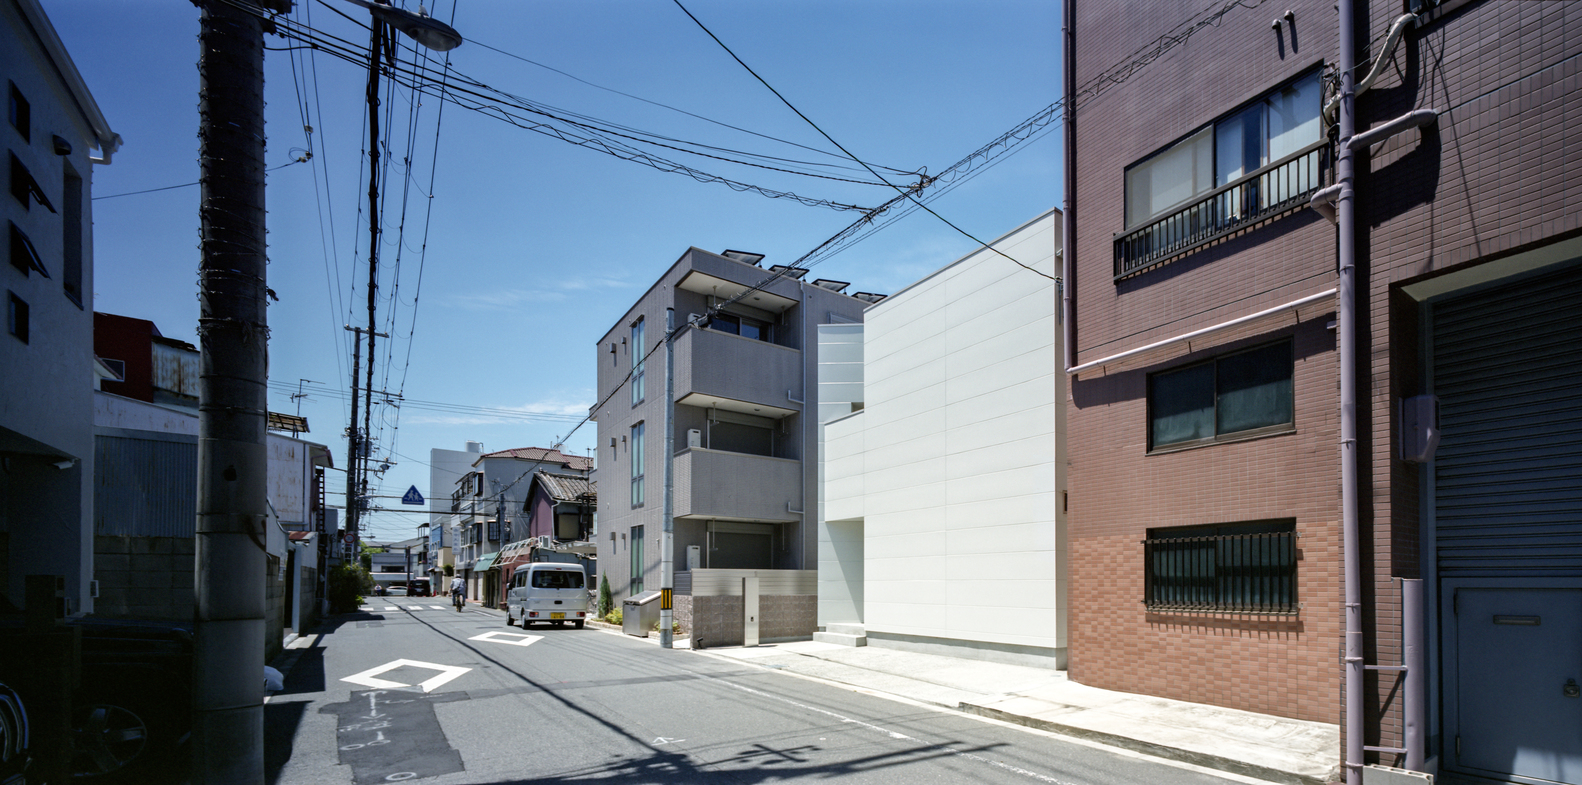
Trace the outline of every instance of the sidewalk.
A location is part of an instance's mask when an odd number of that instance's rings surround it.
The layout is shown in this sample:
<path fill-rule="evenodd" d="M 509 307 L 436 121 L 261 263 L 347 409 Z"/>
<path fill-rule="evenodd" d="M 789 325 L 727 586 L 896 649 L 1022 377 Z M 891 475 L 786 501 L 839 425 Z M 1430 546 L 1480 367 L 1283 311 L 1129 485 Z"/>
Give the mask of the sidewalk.
<path fill-rule="evenodd" d="M 1291 785 L 1318 785 L 1339 780 L 1340 739 L 1338 726 L 1094 688 L 1068 681 L 1065 672 L 873 647 L 852 647 L 810 641 L 706 650 L 703 654 L 900 696 L 909 699 L 1223 771 Z M 691 645 L 686 640 L 676 640 L 677 648 Z"/>

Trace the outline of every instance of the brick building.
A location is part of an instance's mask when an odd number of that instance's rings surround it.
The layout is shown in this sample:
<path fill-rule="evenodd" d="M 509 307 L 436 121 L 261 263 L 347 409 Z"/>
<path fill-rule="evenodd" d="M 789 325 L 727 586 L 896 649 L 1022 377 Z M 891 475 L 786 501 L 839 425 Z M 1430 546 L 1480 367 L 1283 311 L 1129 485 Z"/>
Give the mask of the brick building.
<path fill-rule="evenodd" d="M 1354 517 L 1362 666 L 1398 666 L 1409 648 L 1424 651 L 1424 703 L 1408 713 L 1401 672 L 1367 669 L 1354 703 L 1363 713 L 1347 730 L 1353 763 L 1409 764 L 1448 780 L 1577 782 L 1582 765 L 1582 699 L 1573 699 L 1582 653 L 1582 396 L 1582 194 L 1581 7 L 1570 4 L 1373 0 L 1340 10 L 1332 2 L 1155 4 L 1141 14 L 1114 0 L 1068 1 L 1067 231 L 1069 530 L 1071 577 L 1069 672 L 1079 682 L 1328 723 L 1346 716 L 1344 532 Z M 1345 135 L 1338 106 L 1343 55 L 1337 16 L 1354 18 L 1355 133 L 1382 128 L 1370 144 L 1353 144 L 1355 228 L 1338 232 L 1334 194 Z M 1342 262 L 1355 260 L 1355 380 L 1342 372 Z M 1355 384 L 1355 515 L 1346 513 L 1342 385 Z M 1422 609 L 1404 616 L 1403 581 L 1422 580 Z M 1415 417 L 1435 422 L 1439 448 L 1416 444 Z M 1404 750 L 1421 738 L 1420 761 Z"/>

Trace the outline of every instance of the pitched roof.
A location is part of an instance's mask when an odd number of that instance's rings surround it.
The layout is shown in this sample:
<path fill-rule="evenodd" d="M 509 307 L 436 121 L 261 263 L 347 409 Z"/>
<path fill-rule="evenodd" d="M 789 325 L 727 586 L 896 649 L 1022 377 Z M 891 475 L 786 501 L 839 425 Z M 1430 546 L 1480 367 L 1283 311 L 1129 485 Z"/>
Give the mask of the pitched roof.
<path fill-rule="evenodd" d="M 592 483 L 587 477 L 558 474 L 540 471 L 535 473 L 535 480 L 551 498 L 558 502 L 577 501 L 585 497 L 591 498 L 595 496 L 596 492 Z"/>
<path fill-rule="evenodd" d="M 568 455 L 555 449 L 547 448 L 527 447 L 482 454 L 479 458 L 512 458 L 535 461 L 559 463 L 566 468 L 579 471 L 585 471 L 592 468 L 592 458 L 584 456 Z"/>

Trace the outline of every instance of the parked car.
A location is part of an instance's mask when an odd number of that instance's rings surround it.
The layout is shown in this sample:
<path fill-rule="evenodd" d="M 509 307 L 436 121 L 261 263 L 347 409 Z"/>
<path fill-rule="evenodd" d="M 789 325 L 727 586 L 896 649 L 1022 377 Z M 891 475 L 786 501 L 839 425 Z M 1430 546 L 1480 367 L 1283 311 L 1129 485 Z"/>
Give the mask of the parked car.
<path fill-rule="evenodd" d="M 385 592 L 387 596 L 407 596 L 407 587 L 400 585 L 391 585 L 386 588 Z"/>
<path fill-rule="evenodd" d="M 72 711 L 72 774 L 76 782 L 145 782 L 163 767 L 170 765 L 178 748 L 186 742 L 191 728 L 191 682 L 193 647 L 191 625 L 168 621 L 139 621 L 85 617 L 66 620 L 68 625 L 81 630 L 81 685 L 74 695 Z M 36 705 L 41 698 L 29 697 L 38 667 L 35 655 L 3 639 L 25 633 L 24 617 L 9 606 L 0 611 L 0 683 L 12 685 L 24 703 Z"/>
<path fill-rule="evenodd" d="M 4 683 L 0 683 L 0 785 L 22 785 L 25 781 L 25 772 L 29 763 L 29 730 L 27 712 L 18 693 Z"/>
<path fill-rule="evenodd" d="M 588 613 L 588 594 L 586 590 L 583 568 L 579 564 L 557 563 L 534 563 L 516 567 L 506 601 L 507 625 L 514 625 L 518 619 L 525 630 L 537 621 L 559 627 L 569 622 L 579 629 L 583 627 Z"/>

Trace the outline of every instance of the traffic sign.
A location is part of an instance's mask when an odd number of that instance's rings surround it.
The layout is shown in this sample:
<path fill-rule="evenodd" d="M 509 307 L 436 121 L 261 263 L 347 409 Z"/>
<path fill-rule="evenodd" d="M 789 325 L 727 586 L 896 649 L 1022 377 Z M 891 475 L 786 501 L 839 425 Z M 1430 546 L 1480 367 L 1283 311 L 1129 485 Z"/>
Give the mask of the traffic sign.
<path fill-rule="evenodd" d="M 403 504 L 412 505 L 424 505 L 424 498 L 413 484 L 401 499 Z"/>

